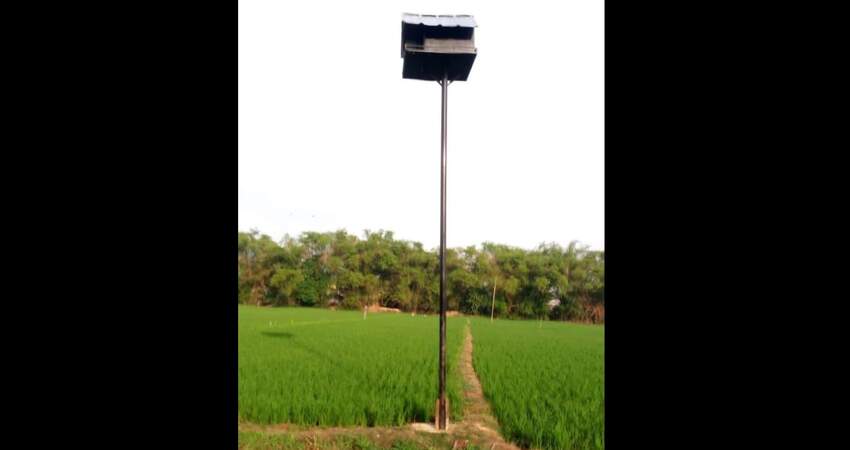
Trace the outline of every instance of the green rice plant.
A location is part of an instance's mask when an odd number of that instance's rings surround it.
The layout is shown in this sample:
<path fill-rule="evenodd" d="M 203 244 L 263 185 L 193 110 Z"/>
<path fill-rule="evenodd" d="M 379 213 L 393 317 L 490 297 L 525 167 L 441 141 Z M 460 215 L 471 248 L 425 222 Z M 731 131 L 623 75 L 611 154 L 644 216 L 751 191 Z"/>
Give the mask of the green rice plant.
<path fill-rule="evenodd" d="M 474 342 L 473 363 L 485 394 L 506 438 L 524 447 L 551 449 L 603 449 L 604 423 L 604 326 L 573 324 L 574 323 L 501 320 L 493 322 L 485 318 L 471 318 Z"/>
<path fill-rule="evenodd" d="M 407 314 L 369 314 L 364 321 L 362 312 L 301 308 L 262 308 L 240 305 L 238 331 L 238 370 L 239 420 L 263 424 L 288 423 L 309 426 L 396 426 L 415 421 L 433 421 L 437 394 L 438 320 L 436 316 L 411 316 Z M 465 322 L 450 317 L 447 326 L 447 356 L 449 375 L 447 386 L 452 420 L 458 420 L 462 411 L 462 382 L 457 367 Z"/>

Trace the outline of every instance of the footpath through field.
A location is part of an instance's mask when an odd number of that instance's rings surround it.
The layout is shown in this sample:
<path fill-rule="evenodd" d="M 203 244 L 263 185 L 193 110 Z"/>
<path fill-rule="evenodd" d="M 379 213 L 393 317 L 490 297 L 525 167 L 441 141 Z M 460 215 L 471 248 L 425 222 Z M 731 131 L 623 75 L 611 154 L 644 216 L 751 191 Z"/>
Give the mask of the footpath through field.
<path fill-rule="evenodd" d="M 449 432 L 460 437 L 465 436 L 478 445 L 491 450 L 503 449 L 520 450 L 517 446 L 505 441 L 499 431 L 499 425 L 492 413 L 489 405 L 484 396 L 482 388 L 473 366 L 473 339 L 470 327 L 467 321 L 464 344 L 460 358 L 460 368 L 464 381 L 464 417 L 461 422 L 450 428 Z"/>

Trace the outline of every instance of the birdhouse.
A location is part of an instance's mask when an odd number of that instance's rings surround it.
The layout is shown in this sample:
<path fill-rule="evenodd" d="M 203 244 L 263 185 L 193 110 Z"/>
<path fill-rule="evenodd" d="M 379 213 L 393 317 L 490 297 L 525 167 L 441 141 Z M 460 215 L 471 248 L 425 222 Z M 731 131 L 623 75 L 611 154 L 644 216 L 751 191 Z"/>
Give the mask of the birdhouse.
<path fill-rule="evenodd" d="M 401 56 L 404 60 L 403 69 L 403 78 L 433 81 L 440 81 L 445 77 L 450 81 L 466 81 L 477 53 L 474 42 L 474 30 L 477 25 L 472 15 L 425 15 L 404 13 L 402 17 L 402 29 Z"/>

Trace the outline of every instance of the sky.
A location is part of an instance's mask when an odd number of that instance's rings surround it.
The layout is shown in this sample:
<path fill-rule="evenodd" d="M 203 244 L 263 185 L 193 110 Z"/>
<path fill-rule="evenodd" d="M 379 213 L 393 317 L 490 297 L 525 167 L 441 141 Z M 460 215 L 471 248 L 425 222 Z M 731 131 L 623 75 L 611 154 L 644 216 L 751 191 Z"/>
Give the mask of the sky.
<path fill-rule="evenodd" d="M 470 14 L 476 18 L 475 42 L 478 53 L 467 82 L 454 82 L 448 88 L 447 246 L 464 247 L 489 241 L 530 249 L 545 241 L 567 245 L 572 240 L 604 251 L 604 1 L 594 0 L 500 2 L 488 1 L 330 1 L 286 2 L 266 0 L 239 0 L 239 71 L 238 226 L 241 231 L 256 229 L 278 241 L 286 234 L 296 238 L 301 232 L 345 230 L 362 237 L 363 229 L 393 231 L 395 238 L 421 242 L 427 249 L 440 246 L 440 86 L 435 82 L 403 79 L 400 49 L 401 13 Z"/>

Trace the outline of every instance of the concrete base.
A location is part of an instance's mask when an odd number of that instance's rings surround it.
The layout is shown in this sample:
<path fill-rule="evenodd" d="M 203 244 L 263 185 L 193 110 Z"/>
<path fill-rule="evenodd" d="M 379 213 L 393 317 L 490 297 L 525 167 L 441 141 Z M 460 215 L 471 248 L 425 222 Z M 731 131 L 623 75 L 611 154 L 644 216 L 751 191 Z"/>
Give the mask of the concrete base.
<path fill-rule="evenodd" d="M 440 430 L 435 427 L 433 423 L 412 423 L 411 428 L 416 431 L 439 434 L 440 433 L 447 433 L 449 430 Z"/>

